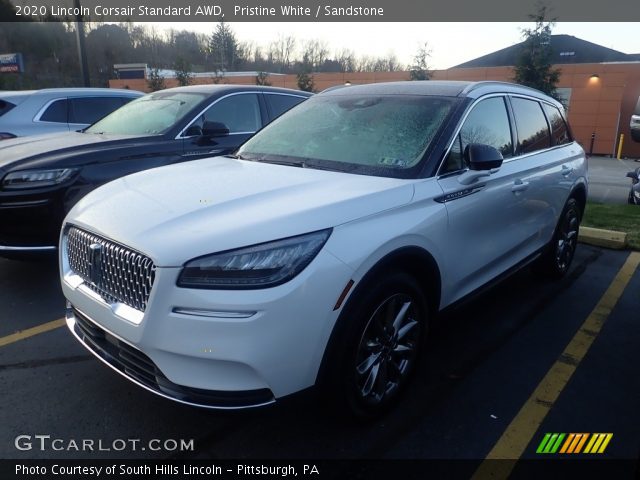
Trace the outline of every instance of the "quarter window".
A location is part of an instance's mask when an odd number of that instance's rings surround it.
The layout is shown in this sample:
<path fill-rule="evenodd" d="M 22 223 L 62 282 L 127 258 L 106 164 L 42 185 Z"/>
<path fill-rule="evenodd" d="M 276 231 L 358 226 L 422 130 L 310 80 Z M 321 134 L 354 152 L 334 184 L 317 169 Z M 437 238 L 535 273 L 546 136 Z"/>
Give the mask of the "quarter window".
<path fill-rule="evenodd" d="M 291 95 L 269 94 L 265 94 L 265 98 L 270 110 L 272 118 L 276 118 L 296 105 L 306 99 L 305 98 Z"/>
<path fill-rule="evenodd" d="M 540 105 L 537 101 L 514 97 L 512 102 L 518 134 L 519 143 L 518 148 L 518 153 L 522 154 L 532 152 L 550 147 L 551 143 L 551 139 L 547 122 Z"/>
<path fill-rule="evenodd" d="M 512 138 L 508 115 L 503 97 L 493 97 L 480 101 L 468 115 L 458 135 L 454 141 L 443 167 L 443 173 L 461 170 L 468 167 L 463 155 L 466 146 L 472 143 L 491 145 L 502 153 L 504 158 L 512 157 L 513 153 Z"/>
<path fill-rule="evenodd" d="M 542 104 L 551 128 L 552 144 L 555 145 L 560 145 L 570 143 L 571 139 L 569 134 L 567 125 L 559 110 L 557 108 L 547 104 Z"/>
<path fill-rule="evenodd" d="M 0 100 L 0 116 L 4 115 L 6 113 L 15 107 L 15 105 L 9 102 L 2 100 Z"/>
<path fill-rule="evenodd" d="M 225 124 L 231 133 L 255 132 L 261 127 L 261 117 L 258 99 L 256 94 L 240 94 L 226 97 L 222 99 L 215 104 L 204 113 L 204 121 L 217 122 Z"/>
<path fill-rule="evenodd" d="M 61 123 L 68 123 L 68 103 L 67 99 L 59 99 L 50 104 L 40 118 L 40 121 L 52 122 Z"/>

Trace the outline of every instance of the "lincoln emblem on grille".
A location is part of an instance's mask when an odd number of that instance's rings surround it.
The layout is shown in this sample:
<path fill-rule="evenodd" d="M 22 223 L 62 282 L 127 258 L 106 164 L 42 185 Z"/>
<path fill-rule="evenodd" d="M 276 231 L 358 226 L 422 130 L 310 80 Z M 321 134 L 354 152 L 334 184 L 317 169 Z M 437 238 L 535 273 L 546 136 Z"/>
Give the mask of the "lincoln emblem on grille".
<path fill-rule="evenodd" d="M 91 281 L 94 285 L 98 286 L 100 281 L 102 266 L 102 252 L 103 246 L 98 243 L 92 243 L 89 248 L 89 277 Z"/>

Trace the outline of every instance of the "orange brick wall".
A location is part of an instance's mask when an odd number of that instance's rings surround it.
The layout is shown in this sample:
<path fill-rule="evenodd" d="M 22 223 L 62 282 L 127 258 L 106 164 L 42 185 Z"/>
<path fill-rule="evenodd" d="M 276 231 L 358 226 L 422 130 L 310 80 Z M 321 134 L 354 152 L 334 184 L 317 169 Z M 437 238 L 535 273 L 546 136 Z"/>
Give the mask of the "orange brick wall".
<path fill-rule="evenodd" d="M 629 126 L 630 117 L 640 94 L 640 63 L 613 63 L 609 64 L 591 64 L 557 65 L 561 70 L 559 86 L 572 88 L 568 116 L 575 137 L 588 152 L 592 133 L 595 133 L 594 154 L 613 155 L 617 150 L 620 133 L 624 134 L 622 156 L 640 159 L 640 143 L 633 142 L 630 137 Z M 346 83 L 359 84 L 409 80 L 409 72 L 360 72 L 356 73 L 314 73 L 314 82 L 317 92 L 332 86 Z M 511 67 L 491 67 L 489 68 L 458 68 L 434 71 L 432 79 L 437 80 L 459 80 L 478 81 L 485 80 L 512 81 L 513 71 Z M 149 90 L 145 80 L 110 80 L 110 88 L 128 88 L 144 91 Z M 274 86 L 297 89 L 297 75 L 269 76 L 268 81 Z M 255 84 L 255 76 L 225 77 L 221 83 L 236 84 Z M 204 84 L 213 83 L 213 78 L 195 78 L 194 84 Z M 167 87 L 177 86 L 175 79 L 165 79 Z M 599 78 L 591 79 L 592 74 L 597 74 Z"/>

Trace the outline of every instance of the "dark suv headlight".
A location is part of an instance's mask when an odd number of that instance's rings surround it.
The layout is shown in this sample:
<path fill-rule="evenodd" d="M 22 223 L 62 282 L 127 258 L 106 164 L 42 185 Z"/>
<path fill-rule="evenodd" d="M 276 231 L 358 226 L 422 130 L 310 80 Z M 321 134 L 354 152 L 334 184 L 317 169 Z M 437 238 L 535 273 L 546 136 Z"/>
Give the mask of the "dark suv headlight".
<path fill-rule="evenodd" d="M 2 188 L 8 190 L 15 190 L 51 186 L 59 184 L 72 177 L 79 170 L 74 168 L 63 168 L 59 169 L 27 170 L 8 173 L 2 180 Z"/>
<path fill-rule="evenodd" d="M 186 288 L 230 289 L 256 289 L 272 287 L 289 281 L 301 272 L 316 256 L 330 236 L 331 229 L 324 230 L 279 240 L 204 256 L 190 261 L 185 265 L 178 279 L 178 286 Z"/>

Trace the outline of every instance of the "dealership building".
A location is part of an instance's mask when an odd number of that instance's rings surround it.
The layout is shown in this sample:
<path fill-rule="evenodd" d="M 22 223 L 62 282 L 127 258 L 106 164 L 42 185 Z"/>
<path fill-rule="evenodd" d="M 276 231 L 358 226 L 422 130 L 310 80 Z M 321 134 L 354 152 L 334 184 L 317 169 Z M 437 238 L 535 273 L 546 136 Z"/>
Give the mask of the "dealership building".
<path fill-rule="evenodd" d="M 568 35 L 552 35 L 550 42 L 553 54 L 552 61 L 555 67 L 560 69 L 559 93 L 567 107 L 568 116 L 575 137 L 585 150 L 595 154 L 616 156 L 619 149 L 623 158 L 640 158 L 640 144 L 631 139 L 629 126 L 630 120 L 640 96 L 640 54 L 627 54 Z M 432 71 L 432 80 L 465 80 L 469 81 L 492 80 L 512 82 L 514 77 L 513 67 L 517 60 L 522 44 L 516 44 L 445 70 Z M 392 72 L 313 73 L 314 83 L 317 92 L 332 86 L 348 83 L 357 84 L 409 80 L 409 71 Z M 119 78 L 110 81 L 110 87 L 148 90 L 145 78 L 148 70 L 144 64 L 114 66 Z M 257 72 L 227 72 L 223 75 L 197 74 L 193 83 L 210 83 L 255 84 Z M 271 85 L 297 89 L 297 75 L 268 74 L 268 81 Z M 178 85 L 171 71 L 166 71 L 166 83 L 168 87 Z"/>

